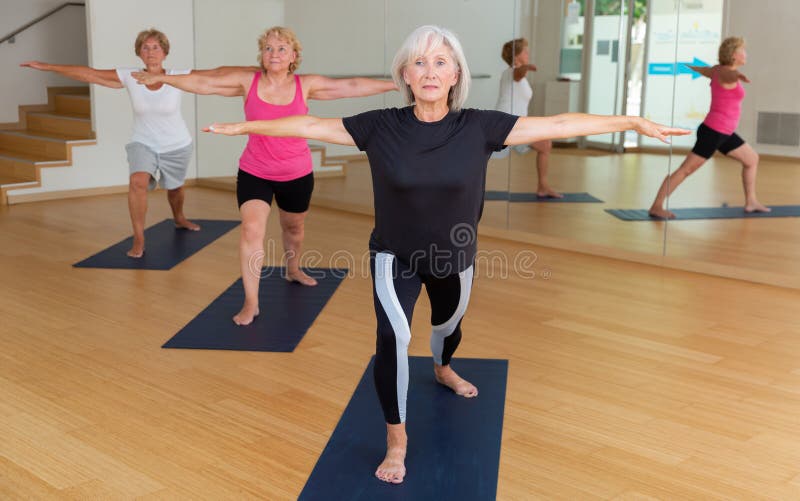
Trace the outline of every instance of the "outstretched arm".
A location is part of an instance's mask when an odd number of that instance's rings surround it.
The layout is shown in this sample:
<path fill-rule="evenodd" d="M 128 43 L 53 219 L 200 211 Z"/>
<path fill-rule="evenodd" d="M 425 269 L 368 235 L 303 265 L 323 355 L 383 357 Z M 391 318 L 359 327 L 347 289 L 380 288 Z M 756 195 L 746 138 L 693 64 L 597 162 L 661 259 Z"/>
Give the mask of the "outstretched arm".
<path fill-rule="evenodd" d="M 297 115 L 273 120 L 252 121 L 235 123 L 215 123 L 203 129 L 203 131 L 227 135 L 234 135 L 255 134 L 278 137 L 297 137 L 344 145 L 356 145 L 353 139 L 344 126 L 341 118 L 322 118 L 306 115 Z"/>
<path fill-rule="evenodd" d="M 302 75 L 304 88 L 308 89 L 308 99 L 327 100 L 344 98 L 363 97 L 382 93 L 398 89 L 391 80 L 381 80 L 361 77 L 349 78 L 332 78 L 319 75 Z"/>
<path fill-rule="evenodd" d="M 750 80 L 743 74 L 737 70 L 726 67 L 720 67 L 718 74 L 719 82 L 724 85 L 729 84 L 736 84 L 740 80 L 746 83 L 750 83 Z"/>
<path fill-rule="evenodd" d="M 514 67 L 514 76 L 513 74 L 514 81 L 520 81 L 530 71 L 537 71 L 537 67 L 533 64 L 525 64 Z"/>
<path fill-rule="evenodd" d="M 195 75 L 217 77 L 239 72 L 246 72 L 250 75 L 261 70 L 261 68 L 257 66 L 221 66 L 216 68 L 199 70 L 194 68 L 190 73 Z"/>
<path fill-rule="evenodd" d="M 701 75 L 706 77 L 711 78 L 712 67 L 706 66 L 697 66 L 687 65 L 688 68 L 693 71 L 700 74 Z"/>
<path fill-rule="evenodd" d="M 43 71 L 51 71 L 71 79 L 83 82 L 92 83 L 112 88 L 124 88 L 115 70 L 98 70 L 87 66 L 65 65 L 50 64 L 38 61 L 27 61 L 20 64 L 23 67 L 28 67 Z"/>
<path fill-rule="evenodd" d="M 667 142 L 667 136 L 691 134 L 689 130 L 664 126 L 639 117 L 629 116 L 606 116 L 577 113 L 567 113 L 548 117 L 520 117 L 506 139 L 505 144 L 512 145 L 529 144 L 533 142 L 549 139 L 557 139 L 630 130 L 634 130 L 638 133 Z"/>
<path fill-rule="evenodd" d="M 231 97 L 245 95 L 247 87 L 252 79 L 253 72 L 240 69 L 224 69 L 227 67 L 221 67 L 206 73 L 198 72 L 182 75 L 155 74 L 144 72 L 133 72 L 132 76 L 139 83 L 145 85 L 155 85 L 159 83 L 163 83 L 191 93 L 206 95 L 212 94 Z"/>

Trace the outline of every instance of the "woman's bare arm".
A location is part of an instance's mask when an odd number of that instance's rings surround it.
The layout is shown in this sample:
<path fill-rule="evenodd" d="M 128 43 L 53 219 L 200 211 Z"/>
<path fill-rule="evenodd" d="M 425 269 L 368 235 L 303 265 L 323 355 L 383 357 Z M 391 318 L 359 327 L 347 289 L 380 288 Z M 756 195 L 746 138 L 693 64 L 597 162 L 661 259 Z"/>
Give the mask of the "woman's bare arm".
<path fill-rule="evenodd" d="M 135 72 L 131 75 L 139 83 L 145 85 L 155 85 L 163 83 L 187 92 L 204 95 L 218 95 L 231 97 L 245 95 L 253 76 L 253 72 L 241 69 L 226 71 L 218 68 L 216 74 L 193 72 L 189 74 L 178 75 L 155 74 L 144 72 Z"/>
<path fill-rule="evenodd" d="M 322 118 L 306 115 L 296 115 L 279 119 L 230 123 L 215 123 L 203 129 L 203 131 L 226 135 L 235 135 L 254 134 L 277 137 L 297 137 L 344 145 L 356 145 L 353 139 L 344 126 L 341 118 Z"/>
<path fill-rule="evenodd" d="M 27 61 L 20 64 L 23 67 L 28 67 L 43 71 L 49 71 L 54 72 L 71 79 L 83 82 L 97 84 L 107 87 L 120 89 L 124 87 L 120 80 L 115 70 L 98 70 L 87 66 L 50 64 L 38 61 Z"/>

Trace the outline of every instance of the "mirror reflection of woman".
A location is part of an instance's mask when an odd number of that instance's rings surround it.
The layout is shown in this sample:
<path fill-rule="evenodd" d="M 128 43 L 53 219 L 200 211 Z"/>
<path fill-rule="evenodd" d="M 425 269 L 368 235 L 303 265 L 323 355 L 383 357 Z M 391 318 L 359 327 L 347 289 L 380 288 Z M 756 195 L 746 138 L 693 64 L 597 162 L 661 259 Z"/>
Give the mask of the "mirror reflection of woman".
<path fill-rule="evenodd" d="M 251 136 L 240 159 L 237 177 L 237 199 L 242 220 L 240 243 L 240 265 L 245 294 L 244 304 L 232 320 L 238 325 L 249 325 L 259 313 L 258 291 L 264 254 L 264 240 L 273 197 L 277 203 L 286 259 L 286 279 L 313 287 L 318 283 L 300 268 L 301 249 L 304 238 L 304 225 L 314 185 L 312 156 L 305 139 Z M 293 31 L 284 27 L 271 27 L 259 37 L 259 69 L 234 71 L 221 76 L 133 74 L 139 83 L 147 85 L 164 83 L 192 93 L 243 97 L 246 120 L 270 119 L 308 113 L 308 99 L 326 100 L 368 96 L 395 90 L 394 82 L 367 78 L 347 78 L 337 79 L 313 74 L 299 75 L 295 73 L 301 61 L 302 47 Z"/>
<path fill-rule="evenodd" d="M 757 212 L 768 212 L 772 210 L 759 202 L 756 195 L 756 181 L 759 159 L 758 155 L 735 131 L 739 123 L 742 102 L 745 96 L 745 91 L 741 82 L 751 82 L 738 69 L 746 63 L 747 58 L 744 39 L 737 37 L 728 37 L 719 46 L 719 64 L 712 67 L 689 66 L 692 70 L 710 79 L 711 95 L 710 110 L 703 122 L 697 129 L 697 140 L 692 150 L 676 171 L 666 177 L 658 191 L 649 212 L 651 217 L 662 219 L 674 219 L 676 214 L 664 208 L 665 201 L 686 178 L 702 166 L 717 151 L 742 163 L 742 181 L 745 198 L 744 212 L 748 213 Z"/>
<path fill-rule="evenodd" d="M 394 58 L 391 75 L 410 106 L 371 111 L 343 119 L 296 116 L 274 120 L 211 125 L 204 130 L 225 135 L 255 134 L 302 137 L 338 144 L 355 145 L 367 153 L 373 181 L 375 224 L 369 243 L 377 332 L 374 378 L 387 429 L 387 453 L 374 475 L 388 483 L 402 483 L 406 473 L 406 403 L 409 380 L 408 351 L 412 313 L 424 283 L 431 305 L 431 347 L 435 380 L 464 398 L 476 398 L 479 389 L 452 370 L 451 360 L 462 338 L 461 323 L 469 301 L 477 243 L 477 226 L 482 211 L 486 170 L 490 155 L 508 145 L 530 144 L 542 140 L 633 129 L 642 134 L 664 140 L 670 135 L 690 132 L 662 126 L 638 117 L 616 117 L 570 114 L 547 117 L 519 117 L 493 110 L 464 109 L 471 76 L 459 40 L 448 30 L 434 26 L 422 26 L 410 34 Z"/>
<path fill-rule="evenodd" d="M 528 114 L 529 105 L 533 96 L 533 92 L 526 75 L 530 71 L 537 71 L 536 66 L 530 62 L 529 44 L 524 37 L 507 42 L 502 46 L 501 57 L 510 66 L 503 73 L 500 80 L 499 94 L 496 109 L 513 115 L 524 116 Z M 526 154 L 531 148 L 536 152 L 537 186 L 536 192 L 539 197 L 562 198 L 564 196 L 549 186 L 547 179 L 552 141 L 548 139 L 534 142 L 529 145 L 517 145 L 512 147 L 520 154 Z M 502 152 L 497 158 L 503 157 Z"/>

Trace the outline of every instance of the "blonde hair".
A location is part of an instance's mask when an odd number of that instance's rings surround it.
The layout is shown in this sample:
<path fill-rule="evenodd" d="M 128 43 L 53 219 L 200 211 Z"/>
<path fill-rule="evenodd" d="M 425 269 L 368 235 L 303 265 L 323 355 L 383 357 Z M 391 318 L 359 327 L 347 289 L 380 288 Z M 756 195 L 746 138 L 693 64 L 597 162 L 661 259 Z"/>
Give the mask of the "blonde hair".
<path fill-rule="evenodd" d="M 727 37 L 720 45 L 718 53 L 718 59 L 720 64 L 725 66 L 733 64 L 734 60 L 733 56 L 736 51 L 737 50 L 745 45 L 745 40 L 740 37 Z"/>
<path fill-rule="evenodd" d="M 159 43 L 166 56 L 169 53 L 170 45 L 168 38 L 164 33 L 154 28 L 149 28 L 151 29 L 141 31 L 137 36 L 135 42 L 135 52 L 136 56 L 140 56 L 141 48 L 145 41 L 153 37 Z"/>
<path fill-rule="evenodd" d="M 413 104 L 415 100 L 412 90 L 403 77 L 405 66 L 422 55 L 443 45 L 449 48 L 455 61 L 459 75 L 456 83 L 450 90 L 448 96 L 448 107 L 453 111 L 459 111 L 462 107 L 467 98 L 471 79 L 466 60 L 460 43 L 455 35 L 447 29 L 432 25 L 425 25 L 414 30 L 407 38 L 395 56 L 392 65 L 392 78 L 407 104 Z"/>
<path fill-rule="evenodd" d="M 290 63 L 288 73 L 293 74 L 301 63 L 302 59 L 302 46 L 294 32 L 289 28 L 278 26 L 274 26 L 264 31 L 258 40 L 259 51 L 258 58 L 259 65 L 265 72 L 266 70 L 263 64 L 263 52 L 266 47 L 268 37 L 272 35 L 290 44 L 296 55 L 295 61 Z"/>
<path fill-rule="evenodd" d="M 518 38 L 505 43 L 502 48 L 501 55 L 502 59 L 510 66 L 513 66 L 513 60 L 514 56 L 523 50 L 528 47 L 528 41 L 524 38 Z"/>

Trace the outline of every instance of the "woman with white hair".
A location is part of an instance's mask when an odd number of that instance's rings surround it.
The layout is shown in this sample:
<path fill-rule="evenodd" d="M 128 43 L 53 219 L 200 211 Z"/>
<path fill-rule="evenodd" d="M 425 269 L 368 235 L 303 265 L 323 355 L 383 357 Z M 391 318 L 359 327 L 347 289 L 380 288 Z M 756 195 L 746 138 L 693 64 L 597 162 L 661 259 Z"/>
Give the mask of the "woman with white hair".
<path fill-rule="evenodd" d="M 635 129 L 640 133 L 664 140 L 669 135 L 689 132 L 661 126 L 638 117 L 609 117 L 574 114 L 545 117 L 519 117 L 505 113 L 462 108 L 468 94 L 470 75 L 459 41 L 449 30 L 434 26 L 422 26 L 412 33 L 395 56 L 391 74 L 410 107 L 376 110 L 343 119 L 297 116 L 277 120 L 210 125 L 206 131 L 230 135 L 251 134 L 304 137 L 338 144 L 355 145 L 367 153 L 373 179 L 375 224 L 369 243 L 377 324 L 377 336 L 374 379 L 387 426 L 387 454 L 375 473 L 384 482 L 399 483 L 404 480 L 407 439 L 405 425 L 408 382 L 407 350 L 411 335 L 411 316 L 423 283 L 426 287 L 432 310 L 431 346 L 436 380 L 464 398 L 477 397 L 478 389 L 455 373 L 449 364 L 461 339 L 460 323 L 467 307 L 472 281 L 477 229 L 482 210 L 486 167 L 491 154 L 507 145 L 528 144 L 539 140 Z"/>

